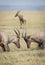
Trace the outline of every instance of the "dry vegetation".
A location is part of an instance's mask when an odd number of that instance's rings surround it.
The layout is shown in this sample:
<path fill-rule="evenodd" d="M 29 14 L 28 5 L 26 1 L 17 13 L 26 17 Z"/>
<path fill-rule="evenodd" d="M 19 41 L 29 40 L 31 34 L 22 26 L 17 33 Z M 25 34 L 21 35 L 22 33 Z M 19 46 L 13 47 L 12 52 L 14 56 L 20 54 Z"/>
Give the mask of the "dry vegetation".
<path fill-rule="evenodd" d="M 10 52 L 3 52 L 2 48 L 0 46 L 0 65 L 45 65 L 45 47 L 43 50 L 39 49 L 38 50 L 38 45 L 35 43 L 36 44 L 32 43 L 30 48 L 28 49 L 26 46 L 26 45 L 25 41 L 21 38 L 20 42 L 21 46 L 21 48 L 20 49 L 16 48 L 16 47 L 13 43 L 9 44 L 10 50 Z M 23 14 L 27 21 L 26 25 L 22 27 L 27 31 L 27 36 L 28 34 L 32 34 L 38 31 L 44 30 L 45 32 L 45 12 L 22 12 L 19 14 Z M 14 16 L 16 12 L 0 12 L 0 30 L 6 31 L 5 32 L 9 35 L 15 35 L 15 34 L 13 30 L 16 26 L 19 30 L 20 26 L 19 21 L 19 19 L 14 17 Z M 20 28 L 20 33 L 21 33 L 21 29 Z"/>

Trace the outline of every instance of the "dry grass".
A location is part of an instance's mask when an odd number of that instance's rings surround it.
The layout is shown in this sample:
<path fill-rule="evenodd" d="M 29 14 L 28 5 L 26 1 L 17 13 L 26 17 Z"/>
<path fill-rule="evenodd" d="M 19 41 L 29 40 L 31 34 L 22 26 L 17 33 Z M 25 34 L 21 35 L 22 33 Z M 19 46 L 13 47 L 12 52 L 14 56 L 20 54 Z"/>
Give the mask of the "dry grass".
<path fill-rule="evenodd" d="M 0 49 L 0 65 L 45 65 L 45 49 L 41 50 L 42 49 L 38 49 L 38 45 L 36 43 L 32 43 L 30 48 L 28 49 L 26 46 L 26 45 L 25 41 L 21 38 L 20 42 L 21 46 L 21 48 L 20 49 L 16 48 L 16 47 L 13 43 L 9 44 L 10 50 L 10 52 L 3 52 L 1 46 Z M 22 27 L 26 30 L 28 36 L 29 33 L 30 34 L 32 34 L 36 32 L 41 30 L 45 30 L 45 12 L 22 12 L 19 14 L 23 14 L 27 21 L 26 25 Z M 15 34 L 13 30 L 16 26 L 18 29 L 20 28 L 19 19 L 14 17 L 14 16 L 16 12 L 0 12 L 0 30 L 4 30 L 8 35 L 12 34 L 10 35 Z M 21 28 L 20 31 L 21 33 Z"/>

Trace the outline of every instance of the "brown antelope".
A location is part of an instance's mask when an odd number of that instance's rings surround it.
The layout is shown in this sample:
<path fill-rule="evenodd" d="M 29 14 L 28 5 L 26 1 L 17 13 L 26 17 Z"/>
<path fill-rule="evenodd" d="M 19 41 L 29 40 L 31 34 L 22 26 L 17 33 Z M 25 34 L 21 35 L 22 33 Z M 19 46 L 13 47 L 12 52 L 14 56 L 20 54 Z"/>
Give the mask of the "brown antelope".
<path fill-rule="evenodd" d="M 15 16 L 15 17 L 19 16 L 18 17 L 20 21 L 20 25 L 22 29 L 22 24 L 26 23 L 26 21 L 23 16 L 24 15 L 19 14 L 20 11 L 18 11 Z"/>
<path fill-rule="evenodd" d="M 18 33 L 15 29 L 14 32 L 15 32 L 17 36 L 14 35 L 10 36 L 6 35 L 3 31 L 0 31 L 0 45 L 3 49 L 3 51 L 9 51 L 10 50 L 8 44 L 13 43 L 18 47 L 16 48 L 20 48 L 20 34 L 18 30 Z"/>
<path fill-rule="evenodd" d="M 27 36 L 26 33 L 24 33 L 23 31 L 22 36 L 25 41 L 27 45 L 27 48 L 31 48 L 30 47 L 31 42 L 35 42 L 38 43 L 38 46 L 43 49 L 44 48 L 45 40 L 45 33 L 43 32 L 36 33 L 32 35 Z"/>

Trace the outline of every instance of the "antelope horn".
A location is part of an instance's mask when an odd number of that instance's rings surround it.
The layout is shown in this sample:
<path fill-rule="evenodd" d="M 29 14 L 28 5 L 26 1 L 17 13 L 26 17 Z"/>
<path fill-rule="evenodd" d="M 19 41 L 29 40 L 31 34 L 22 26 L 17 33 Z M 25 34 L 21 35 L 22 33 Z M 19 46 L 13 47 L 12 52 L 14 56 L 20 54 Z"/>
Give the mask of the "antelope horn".
<path fill-rule="evenodd" d="M 19 34 L 17 32 L 14 28 L 14 32 L 16 33 L 17 36 Z"/>
<path fill-rule="evenodd" d="M 20 35 L 20 31 L 16 28 L 18 32 L 19 36 Z"/>
<path fill-rule="evenodd" d="M 19 30 L 17 29 L 15 30 L 14 28 L 14 32 L 15 32 L 18 37 L 20 34 Z M 17 30 L 17 31 L 16 32 L 16 30 Z"/>

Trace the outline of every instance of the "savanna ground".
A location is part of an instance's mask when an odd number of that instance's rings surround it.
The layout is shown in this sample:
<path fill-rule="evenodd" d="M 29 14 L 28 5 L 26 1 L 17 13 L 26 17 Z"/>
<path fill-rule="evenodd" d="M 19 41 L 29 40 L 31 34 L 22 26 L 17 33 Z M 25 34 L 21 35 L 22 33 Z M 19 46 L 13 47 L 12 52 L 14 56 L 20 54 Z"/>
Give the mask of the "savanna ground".
<path fill-rule="evenodd" d="M 45 47 L 43 50 L 38 48 L 38 45 L 36 43 L 32 43 L 30 48 L 28 49 L 26 46 L 26 44 L 24 40 L 23 39 L 22 37 L 20 40 L 20 43 L 21 47 L 19 50 L 13 43 L 9 44 L 10 50 L 10 52 L 3 52 L 2 48 L 0 46 L 0 65 L 45 65 Z M 23 25 L 23 29 L 25 29 L 27 33 L 27 35 L 30 34 L 30 35 L 35 33 L 36 32 L 41 31 L 45 31 L 45 12 L 22 12 L 19 14 L 23 14 L 23 15 L 27 21 L 26 25 Z M 6 34 L 11 35 L 16 35 L 13 30 L 14 28 L 18 28 L 20 31 L 21 34 L 22 32 L 21 33 L 22 29 L 21 31 L 19 21 L 18 17 L 16 18 L 14 17 L 16 12 L 0 12 L 0 30 L 3 30 Z M 20 37 L 21 37 L 21 36 L 20 35 Z"/>

